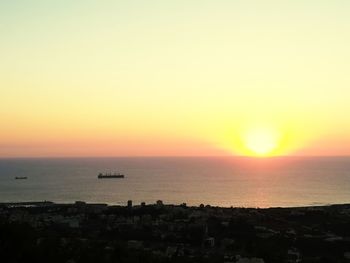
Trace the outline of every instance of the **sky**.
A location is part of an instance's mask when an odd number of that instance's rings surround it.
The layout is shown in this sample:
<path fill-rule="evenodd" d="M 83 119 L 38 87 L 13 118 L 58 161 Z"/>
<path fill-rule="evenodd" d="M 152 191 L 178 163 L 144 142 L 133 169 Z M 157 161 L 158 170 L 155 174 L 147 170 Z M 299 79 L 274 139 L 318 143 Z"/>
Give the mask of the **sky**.
<path fill-rule="evenodd" d="M 0 157 L 83 156 L 186 156 L 237 155 L 260 156 L 287 155 L 350 155 L 350 2 L 338 0 L 326 1 L 301 0 L 279 1 L 181 0 L 177 1 L 153 0 L 108 1 L 68 0 L 57 1 L 43 0 L 23 1 L 0 1 Z"/>

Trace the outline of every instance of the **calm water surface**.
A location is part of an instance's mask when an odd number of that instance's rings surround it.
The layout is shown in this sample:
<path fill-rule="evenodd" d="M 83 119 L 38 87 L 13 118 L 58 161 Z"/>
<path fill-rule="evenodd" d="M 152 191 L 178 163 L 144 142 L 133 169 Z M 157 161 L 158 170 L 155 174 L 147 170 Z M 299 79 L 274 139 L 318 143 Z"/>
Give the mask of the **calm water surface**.
<path fill-rule="evenodd" d="M 190 205 L 207 204 L 225 206 L 241 206 L 258 207 L 319 205 L 337 203 L 350 203 L 350 157 L 337 157 L 307 158 L 291 157 L 260 159 L 233 157 L 190 157 L 188 158 L 99 158 L 67 159 L 0 159 L 0 202 L 31 201 L 37 201 L 48 200 L 58 202 L 72 202 L 79 200 L 90 202 L 102 202 L 112 204 L 125 204 L 127 200 L 131 199 L 136 203 L 143 201 L 147 203 L 153 203 L 160 198 L 166 203 L 173 203 L 177 204 L 185 202 Z M 107 171 L 120 171 L 127 176 L 123 179 L 97 179 L 97 173 Z M 14 176 L 27 176 L 28 180 L 15 180 Z"/>

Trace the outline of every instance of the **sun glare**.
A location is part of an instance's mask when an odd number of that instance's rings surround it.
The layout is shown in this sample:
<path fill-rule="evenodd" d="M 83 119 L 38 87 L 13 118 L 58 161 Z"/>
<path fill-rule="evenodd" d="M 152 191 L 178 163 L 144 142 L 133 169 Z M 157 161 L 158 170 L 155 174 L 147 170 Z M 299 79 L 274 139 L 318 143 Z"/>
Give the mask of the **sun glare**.
<path fill-rule="evenodd" d="M 246 148 L 250 151 L 250 153 L 255 155 L 258 156 L 267 156 L 272 155 L 275 149 L 277 148 L 278 144 L 278 138 L 277 133 L 273 131 L 268 129 L 255 129 L 248 132 L 247 133 L 244 139 Z"/>

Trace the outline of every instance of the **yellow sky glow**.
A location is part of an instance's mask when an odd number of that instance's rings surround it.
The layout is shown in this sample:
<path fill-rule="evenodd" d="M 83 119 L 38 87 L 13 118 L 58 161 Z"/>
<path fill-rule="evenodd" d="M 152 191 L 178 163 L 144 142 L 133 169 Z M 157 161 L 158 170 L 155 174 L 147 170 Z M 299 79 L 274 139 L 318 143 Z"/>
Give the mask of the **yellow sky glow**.
<path fill-rule="evenodd" d="M 23 1 L 9 1 L 0 3 L 0 116 L 1 120 L 0 139 L 0 157 L 30 156 L 55 156 L 226 155 L 272 156 L 277 155 L 350 155 L 350 76 L 349 72 L 350 50 L 350 3 L 346 1 L 222 1 L 149 1 L 42 1 L 38 0 L 30 3 Z"/>

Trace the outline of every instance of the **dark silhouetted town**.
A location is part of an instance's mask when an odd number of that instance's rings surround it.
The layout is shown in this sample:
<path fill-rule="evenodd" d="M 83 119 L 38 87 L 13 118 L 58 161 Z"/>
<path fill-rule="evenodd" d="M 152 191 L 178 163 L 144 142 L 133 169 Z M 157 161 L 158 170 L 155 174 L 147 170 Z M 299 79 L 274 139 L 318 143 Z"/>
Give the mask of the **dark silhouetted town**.
<path fill-rule="evenodd" d="M 93 262 L 212 262 L 235 263 L 350 262 L 350 205 L 337 205 L 314 207 L 288 208 L 225 208 L 201 205 L 197 207 L 183 205 L 165 205 L 161 200 L 153 204 L 143 204 L 133 205 L 131 200 L 125 206 L 120 206 L 79 202 L 72 204 L 58 204 L 50 202 L 26 203 L 0 203 L 0 248 L 1 262 L 62 262 L 66 263 Z"/>

